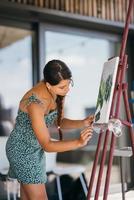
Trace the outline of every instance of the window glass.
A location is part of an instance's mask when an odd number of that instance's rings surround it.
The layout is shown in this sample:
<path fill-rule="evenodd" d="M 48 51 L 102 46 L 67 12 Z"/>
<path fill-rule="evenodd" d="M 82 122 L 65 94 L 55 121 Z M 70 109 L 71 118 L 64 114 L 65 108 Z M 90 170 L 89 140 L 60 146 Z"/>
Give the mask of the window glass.
<path fill-rule="evenodd" d="M 72 72 L 73 76 L 74 86 L 70 90 L 66 98 L 65 103 L 64 112 L 66 117 L 73 119 L 82 119 L 86 117 L 90 113 L 94 113 L 98 94 L 100 80 L 103 66 L 104 62 L 108 60 L 111 57 L 118 55 L 119 46 L 119 42 L 116 40 L 106 38 L 99 37 L 99 33 L 94 35 L 90 35 L 87 37 L 83 35 L 79 36 L 74 34 L 63 33 L 47 30 L 45 32 L 45 52 L 46 62 L 52 59 L 59 59 L 63 61 L 68 65 Z M 87 168 L 86 175 L 88 181 L 90 179 L 92 166 L 95 156 L 95 152 L 98 138 L 98 134 L 94 132 L 93 136 L 91 140 L 88 145 L 84 148 L 76 151 L 66 152 L 59 155 L 59 161 L 68 162 L 79 163 L 85 163 Z M 114 183 L 120 182 L 119 167 L 117 158 L 113 167 L 111 182 Z M 63 138 L 67 139 L 79 137 L 80 130 L 66 130 Z M 104 176 L 101 181 L 104 183 Z M 55 130 L 55 135 L 57 135 L 57 130 Z M 106 165 L 104 169 L 106 172 Z M 54 132 L 54 129 L 50 130 Z M 98 168 L 97 171 L 98 174 Z"/>
<path fill-rule="evenodd" d="M 31 54 L 32 32 L 30 31 L 17 28 L 8 27 L 4 26 L 0 26 L 0 126 L 1 128 L 0 135 L 7 135 L 11 132 L 9 130 L 14 123 L 14 122 L 17 112 L 19 102 L 22 96 L 32 85 L 32 56 Z"/>
<path fill-rule="evenodd" d="M 46 31 L 45 35 L 46 39 L 46 61 L 53 59 L 60 59 L 68 65 L 71 70 L 73 75 L 74 87 L 70 91 L 67 96 L 65 106 L 65 116 L 73 118 L 82 118 L 86 116 L 88 112 L 92 111 L 95 106 L 98 93 L 99 85 L 103 64 L 109 58 L 115 55 L 115 49 L 116 43 L 105 39 L 101 39 L 94 37 L 89 37 L 79 36 L 56 32 Z"/>

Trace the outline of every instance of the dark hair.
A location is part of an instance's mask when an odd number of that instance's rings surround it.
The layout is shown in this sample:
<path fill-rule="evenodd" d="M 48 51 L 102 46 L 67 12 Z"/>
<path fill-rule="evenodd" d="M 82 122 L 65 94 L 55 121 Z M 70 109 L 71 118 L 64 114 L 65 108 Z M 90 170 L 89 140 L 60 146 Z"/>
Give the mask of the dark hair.
<path fill-rule="evenodd" d="M 47 82 L 52 85 L 56 85 L 62 80 L 70 79 L 72 78 L 72 74 L 69 68 L 68 67 L 63 61 L 59 60 L 52 60 L 48 62 L 45 66 L 43 72 L 44 77 L 44 81 Z M 58 95 L 56 100 L 57 108 L 58 112 L 57 123 L 59 133 L 59 137 L 61 141 L 63 137 L 62 136 L 62 132 L 60 128 L 62 113 L 63 106 L 63 102 L 64 96 L 62 96 Z"/>

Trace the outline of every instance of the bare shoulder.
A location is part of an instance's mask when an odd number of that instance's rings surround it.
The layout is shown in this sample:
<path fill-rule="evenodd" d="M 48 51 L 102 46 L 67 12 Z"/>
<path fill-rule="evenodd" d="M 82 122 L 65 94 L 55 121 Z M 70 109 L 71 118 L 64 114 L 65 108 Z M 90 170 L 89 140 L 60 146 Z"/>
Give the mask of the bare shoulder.
<path fill-rule="evenodd" d="M 30 97 L 32 94 L 37 92 L 38 95 L 38 91 L 40 87 L 41 83 L 41 81 L 36 84 L 30 89 L 22 96 L 21 101 L 22 101 Z"/>
<path fill-rule="evenodd" d="M 39 108 L 39 110 L 44 110 L 42 111 L 46 114 L 49 113 L 50 110 L 52 110 L 56 109 L 57 106 L 55 101 L 52 97 L 48 91 L 44 82 L 42 81 L 41 81 L 35 85 L 35 86 L 25 93 L 20 102 L 20 109 L 26 112 L 28 112 L 33 109 L 34 110 L 35 108 L 35 110 Z"/>

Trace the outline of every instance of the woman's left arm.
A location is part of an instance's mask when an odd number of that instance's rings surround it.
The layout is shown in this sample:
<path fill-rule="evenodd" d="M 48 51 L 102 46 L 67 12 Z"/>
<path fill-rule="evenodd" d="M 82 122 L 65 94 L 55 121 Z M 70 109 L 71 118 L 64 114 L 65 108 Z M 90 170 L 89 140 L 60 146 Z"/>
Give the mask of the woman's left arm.
<path fill-rule="evenodd" d="M 82 120 L 74 120 L 66 118 L 64 118 L 64 110 L 63 108 L 62 111 L 61 123 L 60 125 L 61 129 L 77 129 L 86 127 L 91 126 L 91 123 L 92 125 L 94 119 L 94 115 L 90 115 L 84 119 Z M 64 97 L 63 103 L 63 107 L 64 109 L 65 100 L 65 99 Z M 55 121 L 55 126 L 57 123 L 57 121 Z"/>
<path fill-rule="evenodd" d="M 91 126 L 92 122 L 93 124 L 94 117 L 95 116 L 91 115 L 86 118 L 82 120 L 73 120 L 65 118 L 63 118 L 61 122 L 61 126 L 59 126 L 63 129 L 72 129 L 81 128 L 89 126 Z"/>

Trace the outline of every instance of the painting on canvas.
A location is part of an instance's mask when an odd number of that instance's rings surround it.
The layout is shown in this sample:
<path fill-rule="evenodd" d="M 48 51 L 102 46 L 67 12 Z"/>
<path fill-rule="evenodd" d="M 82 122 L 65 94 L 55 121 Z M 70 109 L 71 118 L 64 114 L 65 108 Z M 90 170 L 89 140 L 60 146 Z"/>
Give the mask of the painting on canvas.
<path fill-rule="evenodd" d="M 94 122 L 99 124 L 108 123 L 109 119 L 110 112 L 111 108 L 112 101 L 114 89 L 116 78 L 119 61 L 119 57 L 115 57 L 110 60 L 104 63 L 103 69 L 102 73 L 101 78 L 99 89 L 99 93 L 98 95 L 96 107 L 95 116 Z"/>

